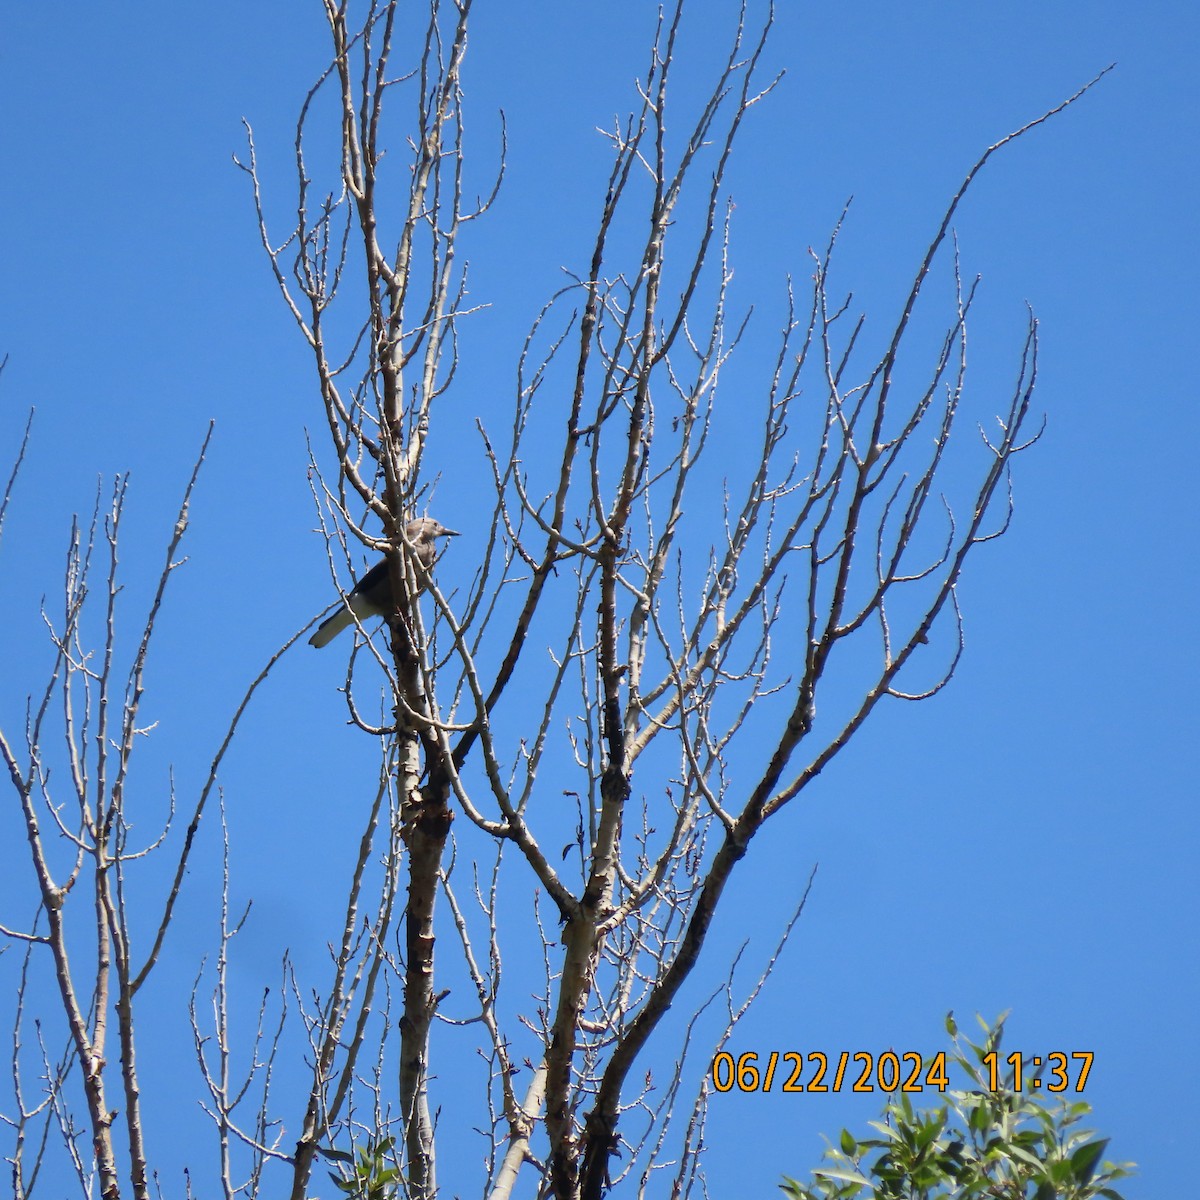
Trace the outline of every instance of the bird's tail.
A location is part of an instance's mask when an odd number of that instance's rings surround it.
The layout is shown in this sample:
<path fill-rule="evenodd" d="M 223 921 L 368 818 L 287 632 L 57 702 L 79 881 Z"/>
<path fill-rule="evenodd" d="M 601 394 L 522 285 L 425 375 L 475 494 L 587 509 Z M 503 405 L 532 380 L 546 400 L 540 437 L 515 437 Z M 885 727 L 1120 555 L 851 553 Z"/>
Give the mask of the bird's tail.
<path fill-rule="evenodd" d="M 309 644 L 317 648 L 322 648 L 343 630 L 354 623 L 354 618 L 349 608 L 343 605 L 340 609 L 324 621 L 309 639 Z"/>

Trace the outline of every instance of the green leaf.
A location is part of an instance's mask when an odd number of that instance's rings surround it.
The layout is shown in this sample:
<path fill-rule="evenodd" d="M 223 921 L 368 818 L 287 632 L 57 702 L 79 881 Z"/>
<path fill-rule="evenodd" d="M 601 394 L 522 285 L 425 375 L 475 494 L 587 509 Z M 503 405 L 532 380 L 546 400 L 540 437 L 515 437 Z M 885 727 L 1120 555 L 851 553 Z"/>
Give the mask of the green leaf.
<path fill-rule="evenodd" d="M 1051 1180 L 1057 1187 L 1062 1188 L 1070 1186 L 1074 1177 L 1071 1163 L 1065 1160 L 1048 1163 L 1047 1170 Z"/>
<path fill-rule="evenodd" d="M 843 1129 L 840 1138 L 840 1146 L 843 1153 L 849 1157 L 854 1157 L 857 1151 L 857 1144 L 853 1136 L 848 1129 Z"/>
<path fill-rule="evenodd" d="M 958 1029 L 952 1010 L 947 1013 L 945 1020 L 945 1027 L 947 1032 L 951 1038 L 957 1037 Z"/>
<path fill-rule="evenodd" d="M 813 1172 L 817 1177 L 838 1180 L 864 1187 L 871 1187 L 871 1181 L 859 1172 L 833 1169 L 829 1168 L 823 1168 Z"/>
<path fill-rule="evenodd" d="M 991 1120 L 986 1103 L 982 1103 L 972 1109 L 968 1119 L 969 1128 L 974 1132 L 982 1132 L 990 1126 Z"/>
<path fill-rule="evenodd" d="M 937 1138 L 942 1132 L 945 1126 L 946 1110 L 942 1108 L 934 1111 L 930 1118 L 919 1122 L 917 1127 L 916 1148 L 919 1152 L 925 1151 Z"/>
<path fill-rule="evenodd" d="M 1079 1184 L 1086 1185 L 1092 1178 L 1110 1139 L 1102 1139 L 1087 1144 L 1079 1148 L 1071 1157 L 1071 1165 L 1074 1176 Z"/>
<path fill-rule="evenodd" d="M 882 1133 L 887 1138 L 889 1143 L 894 1143 L 900 1139 L 900 1135 L 895 1129 L 888 1125 L 880 1122 L 870 1121 L 868 1124 Z M 888 1143 L 881 1142 L 875 1144 L 883 1145 Z"/>
<path fill-rule="evenodd" d="M 1043 1164 L 1041 1156 L 1026 1149 L 1014 1141 L 1009 1146 L 1009 1157 L 1020 1160 L 1034 1167 L 1041 1167 Z"/>

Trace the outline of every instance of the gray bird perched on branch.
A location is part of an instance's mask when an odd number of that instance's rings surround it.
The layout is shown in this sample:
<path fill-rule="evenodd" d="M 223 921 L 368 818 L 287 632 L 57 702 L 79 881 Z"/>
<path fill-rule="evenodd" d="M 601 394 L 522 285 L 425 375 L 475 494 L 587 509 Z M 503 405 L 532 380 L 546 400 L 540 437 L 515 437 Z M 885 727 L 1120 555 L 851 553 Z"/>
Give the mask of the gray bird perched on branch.
<path fill-rule="evenodd" d="M 354 624 L 356 616 L 360 622 L 372 616 L 390 617 L 394 609 L 394 604 L 388 562 L 384 559 L 371 568 L 358 582 L 345 599 L 345 604 L 321 624 L 309 640 L 310 645 L 321 649 L 344 629 Z M 406 535 L 421 566 L 427 570 L 433 565 L 437 554 L 436 540 L 441 537 L 458 536 L 457 531 L 446 528 L 433 518 L 423 517 L 407 522 Z M 424 585 L 418 580 L 419 589 Z"/>

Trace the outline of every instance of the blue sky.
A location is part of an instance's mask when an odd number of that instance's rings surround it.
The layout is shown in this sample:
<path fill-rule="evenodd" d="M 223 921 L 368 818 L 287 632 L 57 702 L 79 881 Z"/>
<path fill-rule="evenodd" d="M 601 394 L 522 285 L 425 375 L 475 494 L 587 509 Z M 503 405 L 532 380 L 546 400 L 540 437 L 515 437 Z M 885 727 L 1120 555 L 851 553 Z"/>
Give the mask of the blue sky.
<path fill-rule="evenodd" d="M 1200 117 L 1194 67 L 1200 17 L 1182 3 L 782 4 L 768 58 L 788 74 L 748 123 L 732 173 L 735 296 L 773 328 L 786 271 L 807 278 L 806 247 L 821 244 L 852 194 L 838 268 L 857 305 L 887 323 L 961 175 L 991 142 L 1059 101 L 1114 60 L 1118 68 L 1080 104 L 991 162 L 956 221 L 966 273 L 984 275 L 970 357 L 983 397 L 1010 385 L 1028 300 L 1042 323 L 1038 405 L 1049 417 L 1043 444 L 1020 461 L 1012 532 L 976 557 L 962 590 L 968 649 L 953 686 L 927 704 L 881 707 L 859 740 L 782 819 L 716 930 L 721 943 L 766 956 L 792 896 L 819 862 L 814 893 L 774 979 L 734 1040 L 741 1049 L 922 1050 L 939 1044 L 944 1014 L 1011 1010 L 1010 1047 L 1095 1051 L 1087 1094 L 1114 1156 L 1141 1164 L 1128 1196 L 1168 1195 L 1185 1152 L 1199 991 L 1196 862 L 1200 841 L 1192 719 L 1197 673 L 1194 343 Z M 98 476 L 133 473 L 124 559 L 132 604 L 143 603 L 189 467 L 210 419 L 217 432 L 192 510 L 191 557 L 165 616 L 163 656 L 150 674 L 168 760 L 192 783 L 247 680 L 275 647 L 327 602 L 328 578 L 305 481 L 304 427 L 319 424 L 314 382 L 261 254 L 245 181 L 231 161 L 251 120 L 278 216 L 286 217 L 294 112 L 325 57 L 319 4 L 287 0 L 166 7 L 134 1 L 69 13 L 12 5 L 0 17 L 0 223 L 4 286 L 0 291 L 0 464 L 8 464 L 29 407 L 36 407 L 34 441 L 0 548 L 0 721 L 15 732 L 44 657 L 36 604 L 58 586 L 71 513 L 89 511 Z M 467 98 L 481 188 L 495 156 L 501 107 L 508 121 L 509 173 L 494 212 L 469 243 L 473 300 L 491 306 L 468 327 L 448 428 L 467 431 L 475 414 L 502 422 L 524 331 L 567 267 L 582 270 L 607 159 L 595 128 L 631 106 L 653 7 L 628 1 L 604 6 L 544 2 L 479 6 L 467 60 Z M 242 895 L 255 895 L 254 954 L 275 963 L 283 945 L 324 944 L 320 909 L 292 886 L 297 861 L 317 873 L 341 848 L 334 802 L 375 770 L 371 748 L 344 729 L 337 666 L 297 651 L 267 690 L 226 779 Z M 714 1194 L 770 1195 L 781 1173 L 807 1174 L 826 1134 L 875 1116 L 881 1097 L 725 1097 L 711 1106 L 708 1169 Z M 702 0 L 688 25 L 681 105 L 725 41 L 733 5 Z M 487 480 L 444 477 L 437 515 L 468 534 Z M 205 927 L 188 925 L 165 972 L 186 987 L 207 944 Z M 25 862 L 7 823 L 0 861 Z M 436 452 L 449 471 L 466 451 L 446 443 Z"/>

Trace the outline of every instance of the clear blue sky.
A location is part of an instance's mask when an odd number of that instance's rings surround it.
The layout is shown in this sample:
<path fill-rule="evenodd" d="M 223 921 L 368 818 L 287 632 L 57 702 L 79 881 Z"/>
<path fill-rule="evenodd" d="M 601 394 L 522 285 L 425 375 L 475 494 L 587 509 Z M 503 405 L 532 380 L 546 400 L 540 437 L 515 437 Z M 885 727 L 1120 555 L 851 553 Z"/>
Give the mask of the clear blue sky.
<path fill-rule="evenodd" d="M 772 983 L 734 1041 L 744 1049 L 926 1049 L 940 1041 L 943 1014 L 1011 1010 L 1010 1047 L 1095 1051 L 1087 1096 L 1115 1157 L 1140 1162 L 1129 1197 L 1172 1195 L 1193 1142 L 1191 1067 L 1200 1054 L 1195 717 L 1198 662 L 1195 348 L 1200 126 L 1195 64 L 1200 15 L 1182 3 L 783 3 L 769 56 L 788 76 L 749 123 L 732 176 L 737 296 L 772 313 L 787 269 L 806 279 L 805 247 L 822 243 L 851 193 L 840 271 L 860 306 L 888 321 L 950 194 L 981 150 L 1115 61 L 1119 67 L 1083 102 L 991 163 L 957 221 L 966 272 L 984 275 L 971 363 L 1008 383 L 1028 300 L 1042 321 L 1039 405 L 1049 416 L 1044 443 L 1019 463 L 1013 531 L 977 557 L 962 590 L 968 651 L 953 686 L 926 705 L 883 708 L 859 741 L 783 819 L 716 931 L 726 947 L 753 933 L 752 954 L 766 955 L 791 893 L 820 864 L 812 899 Z M 97 476 L 133 472 L 126 550 L 131 596 L 140 602 L 204 428 L 215 417 L 217 433 L 193 509 L 192 561 L 175 586 L 157 678 L 164 750 L 191 783 L 242 687 L 264 657 L 327 601 L 328 578 L 306 488 L 303 428 L 319 424 L 310 369 L 259 250 L 245 179 L 230 162 L 252 120 L 280 217 L 286 214 L 293 115 L 326 54 L 317 0 L 166 6 L 136 0 L 120 6 L 7 6 L 0 18 L 0 357 L 0 466 L 8 464 L 28 407 L 36 406 L 35 439 L 0 551 L 0 721 L 19 731 L 25 690 L 38 687 L 37 598 L 58 588 L 70 514 L 89 510 Z M 482 185 L 503 106 L 508 118 L 509 176 L 492 218 L 471 241 L 472 299 L 492 307 L 467 329 L 454 420 L 504 419 L 523 333 L 565 266 L 582 270 L 605 154 L 594 128 L 632 105 L 631 79 L 643 66 L 652 5 L 479 4 L 465 78 Z M 315 964 L 330 930 L 294 884 L 296 858 L 316 873 L 337 848 L 335 806 L 375 769 L 371 748 L 345 731 L 331 662 L 297 652 L 261 702 L 227 780 L 242 893 L 258 898 L 252 945 L 270 963 L 289 942 Z M 880 1097 L 724 1097 L 711 1106 L 708 1169 L 714 1195 L 769 1195 L 782 1172 L 804 1176 L 821 1153 L 820 1134 L 875 1117 Z M 729 0 L 697 2 L 684 51 L 702 67 L 730 24 Z M 209 931 L 191 926 L 172 945 L 171 979 L 191 978 Z M 475 497 L 456 479 L 445 484 L 438 516 L 469 532 Z M 0 855 L 25 867 L 8 813 Z M 179 1103 L 195 1094 L 182 1066 Z"/>

